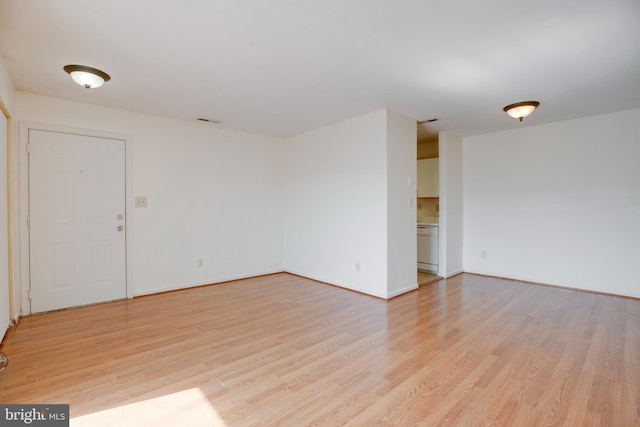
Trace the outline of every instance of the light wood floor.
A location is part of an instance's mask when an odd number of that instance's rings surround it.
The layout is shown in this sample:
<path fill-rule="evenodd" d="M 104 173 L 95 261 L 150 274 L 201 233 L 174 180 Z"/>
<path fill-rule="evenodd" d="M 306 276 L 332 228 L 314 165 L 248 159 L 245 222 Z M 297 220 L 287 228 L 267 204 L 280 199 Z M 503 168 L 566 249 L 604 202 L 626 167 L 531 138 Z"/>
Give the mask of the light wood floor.
<path fill-rule="evenodd" d="M 103 426 L 262 425 L 285 426 L 328 425 L 465 426 L 640 426 L 640 301 L 463 274 L 431 284 L 387 302 L 286 274 L 278 274 L 224 284 L 28 317 L 7 335 L 1 349 L 11 361 L 0 375 L 0 403 L 71 403 L 72 426 Z"/>
<path fill-rule="evenodd" d="M 437 276 L 437 275 L 421 271 L 417 271 L 417 280 L 419 285 L 425 285 L 436 281 L 441 279 L 441 277 Z"/>

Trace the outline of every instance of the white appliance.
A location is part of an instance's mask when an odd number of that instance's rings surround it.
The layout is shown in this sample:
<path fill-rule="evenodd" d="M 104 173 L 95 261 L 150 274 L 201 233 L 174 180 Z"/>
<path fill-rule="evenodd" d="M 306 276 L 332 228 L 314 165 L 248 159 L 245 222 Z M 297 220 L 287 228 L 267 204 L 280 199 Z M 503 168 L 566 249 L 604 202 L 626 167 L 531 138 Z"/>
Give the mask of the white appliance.
<path fill-rule="evenodd" d="M 426 271 L 435 274 L 438 272 L 439 246 L 438 236 L 439 234 L 439 229 L 438 225 L 417 224 L 417 254 L 418 256 L 417 269 L 421 271 Z"/>

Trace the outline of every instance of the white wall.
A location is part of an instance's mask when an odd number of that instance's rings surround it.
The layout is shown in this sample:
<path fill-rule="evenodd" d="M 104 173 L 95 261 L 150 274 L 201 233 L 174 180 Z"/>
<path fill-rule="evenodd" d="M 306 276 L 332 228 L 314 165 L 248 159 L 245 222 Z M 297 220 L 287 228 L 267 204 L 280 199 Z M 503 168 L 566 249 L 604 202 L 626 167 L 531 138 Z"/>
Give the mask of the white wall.
<path fill-rule="evenodd" d="M 387 110 L 379 110 L 374 112 L 288 138 L 285 147 L 285 270 L 300 275 L 383 298 L 388 298 L 417 288 L 416 265 L 415 203 L 416 153 L 416 121 Z"/>
<path fill-rule="evenodd" d="M 416 223 L 416 150 L 417 130 L 416 121 L 391 111 L 387 111 L 387 250 L 388 258 L 387 263 L 388 277 L 387 296 L 391 297 L 417 288 L 417 273 L 416 262 L 417 258 Z"/>
<path fill-rule="evenodd" d="M 464 183 L 464 271 L 474 272 L 636 297 L 640 297 L 640 277 L 636 269 L 640 253 L 640 109 L 627 111 L 465 138 L 463 147 Z M 486 259 L 481 259 L 480 251 L 486 251 Z"/>
<path fill-rule="evenodd" d="M 384 298 L 387 294 L 387 153 L 386 110 L 381 110 L 288 138 L 285 142 L 285 181 L 284 190 L 285 210 L 285 269 L 293 273 Z M 358 262 L 360 271 L 355 270 Z"/>
<path fill-rule="evenodd" d="M 439 132 L 439 181 L 440 185 L 439 256 L 439 268 L 438 275 L 445 278 L 463 272 L 463 142 L 462 138 L 449 132 Z"/>
<path fill-rule="evenodd" d="M 14 110 L 15 98 L 15 90 L 11 79 L 4 63 L 4 59 L 0 55 L 0 97 L 11 114 Z"/>
<path fill-rule="evenodd" d="M 278 271 L 283 270 L 282 159 L 282 139 L 226 129 L 206 123 L 184 121 L 18 92 L 16 99 L 16 117 L 20 120 L 124 134 L 133 136 L 133 193 L 127 196 L 148 196 L 149 208 L 135 208 L 133 217 L 134 237 L 133 294 L 138 295 Z M 197 259 L 203 259 L 204 267 L 197 268 Z"/>
<path fill-rule="evenodd" d="M 10 302 L 8 281 L 9 277 L 8 254 L 9 231 L 7 227 L 7 156 L 7 145 L 12 143 L 7 139 L 10 122 L 5 116 L 4 112 L 0 111 L 0 341 L 1 341 L 10 323 Z M 5 66 L 3 58 L 0 56 L 0 98 L 9 116 L 13 115 L 14 103 L 14 91 L 12 83 Z"/>

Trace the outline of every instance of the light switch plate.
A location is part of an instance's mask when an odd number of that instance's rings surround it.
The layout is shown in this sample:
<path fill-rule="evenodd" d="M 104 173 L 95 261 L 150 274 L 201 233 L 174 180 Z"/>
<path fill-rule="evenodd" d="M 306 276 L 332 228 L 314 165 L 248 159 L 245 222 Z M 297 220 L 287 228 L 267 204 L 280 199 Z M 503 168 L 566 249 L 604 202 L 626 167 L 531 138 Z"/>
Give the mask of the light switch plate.
<path fill-rule="evenodd" d="M 138 208 L 146 208 L 148 205 L 148 200 L 146 196 L 136 196 L 135 199 L 135 207 Z"/>

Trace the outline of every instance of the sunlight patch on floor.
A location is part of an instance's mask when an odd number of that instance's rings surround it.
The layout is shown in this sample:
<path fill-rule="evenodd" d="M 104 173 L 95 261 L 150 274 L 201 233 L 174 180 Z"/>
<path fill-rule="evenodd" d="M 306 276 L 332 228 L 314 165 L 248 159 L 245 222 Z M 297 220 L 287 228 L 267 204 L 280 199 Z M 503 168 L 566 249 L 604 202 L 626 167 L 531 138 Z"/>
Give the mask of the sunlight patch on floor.
<path fill-rule="evenodd" d="M 199 388 L 193 388 L 175 393 L 133 403 L 78 417 L 71 417 L 70 425 L 74 427 L 81 427 L 146 426 L 160 427 L 165 426 L 214 426 L 227 427 L 227 425 L 204 394 Z"/>

